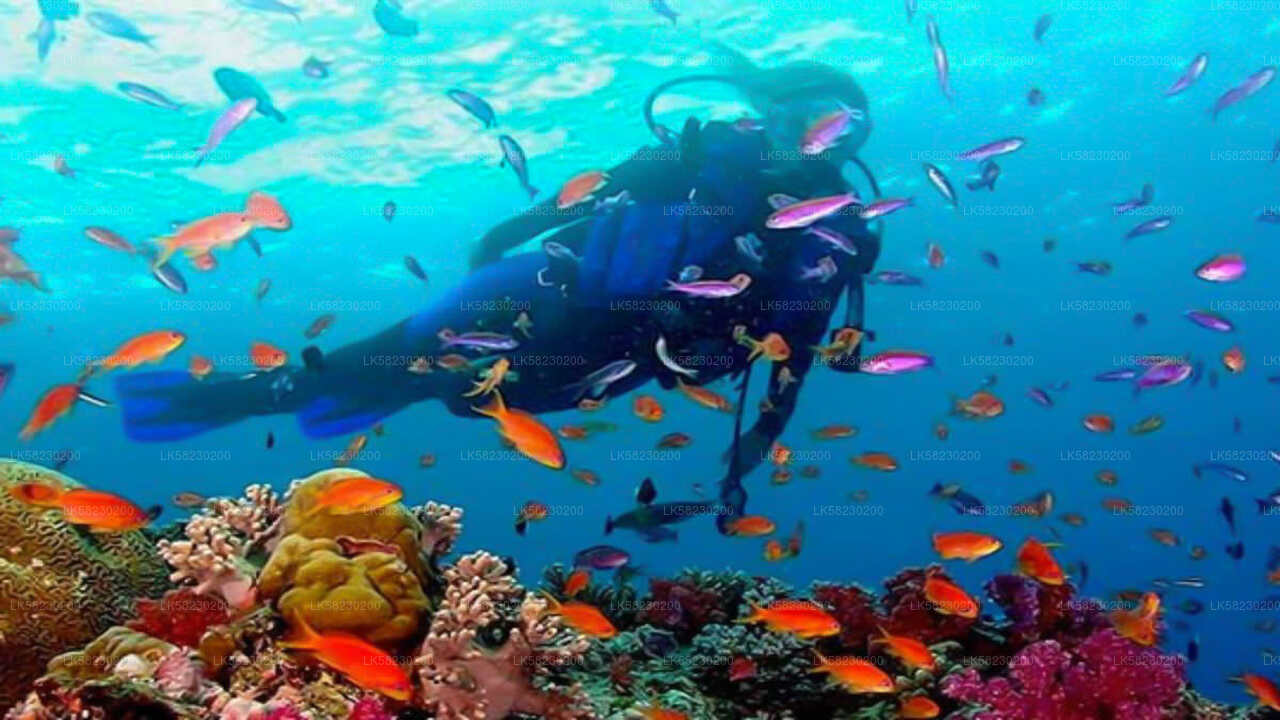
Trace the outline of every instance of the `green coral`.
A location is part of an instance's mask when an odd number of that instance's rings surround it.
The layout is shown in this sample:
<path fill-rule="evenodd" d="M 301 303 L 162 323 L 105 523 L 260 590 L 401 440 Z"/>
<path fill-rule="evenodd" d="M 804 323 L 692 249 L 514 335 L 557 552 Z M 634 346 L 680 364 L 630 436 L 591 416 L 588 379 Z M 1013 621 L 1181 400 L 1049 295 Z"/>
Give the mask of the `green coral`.
<path fill-rule="evenodd" d="M 102 679 L 110 676 L 120 661 L 131 655 L 136 656 L 152 667 L 177 647 L 167 642 L 123 626 L 113 626 L 82 649 L 61 654 L 49 661 L 47 676 L 56 679 L 63 687 L 72 687 L 90 680 Z"/>
<path fill-rule="evenodd" d="M 158 597 L 169 587 L 168 572 L 150 539 L 142 532 L 91 535 L 63 521 L 59 511 L 32 507 L 13 498 L 8 490 L 23 482 L 55 482 L 67 487 L 78 485 L 73 479 L 39 466 L 12 460 L 0 460 L 0 593 L 0 690 L 0 707 L 7 707 L 20 700 L 53 656 L 83 645 L 111 627 L 132 617 L 134 601 L 139 597 Z"/>

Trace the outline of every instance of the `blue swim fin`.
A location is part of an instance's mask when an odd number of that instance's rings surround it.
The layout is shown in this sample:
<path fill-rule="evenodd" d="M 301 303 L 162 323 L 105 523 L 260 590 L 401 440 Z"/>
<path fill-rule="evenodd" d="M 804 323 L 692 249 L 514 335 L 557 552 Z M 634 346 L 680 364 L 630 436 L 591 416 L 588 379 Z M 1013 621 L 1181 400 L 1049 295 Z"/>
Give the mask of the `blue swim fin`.
<path fill-rule="evenodd" d="M 234 377 L 218 379 L 211 376 L 199 381 L 186 372 L 176 370 L 118 375 L 115 379 L 116 397 L 121 409 L 126 437 L 139 442 L 161 442 L 185 439 L 227 424 L 252 413 L 232 411 L 226 389 L 238 382 Z"/>

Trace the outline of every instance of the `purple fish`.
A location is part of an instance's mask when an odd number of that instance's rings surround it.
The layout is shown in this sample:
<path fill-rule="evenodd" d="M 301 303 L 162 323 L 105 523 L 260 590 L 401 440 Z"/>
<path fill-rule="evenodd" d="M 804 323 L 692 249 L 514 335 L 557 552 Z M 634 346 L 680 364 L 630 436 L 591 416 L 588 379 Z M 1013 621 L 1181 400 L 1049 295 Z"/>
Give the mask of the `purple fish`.
<path fill-rule="evenodd" d="M 936 46 L 941 44 L 939 31 L 935 20 L 931 16 L 926 23 L 926 31 L 929 42 L 931 46 Z"/>
<path fill-rule="evenodd" d="M 979 162 L 997 156 L 1014 152 L 1020 149 L 1027 143 L 1023 137 L 1010 137 L 988 143 L 960 154 L 958 159 L 969 161 Z"/>
<path fill-rule="evenodd" d="M 854 242 L 840 232 L 818 225 L 814 225 L 805 229 L 805 233 L 813 235 L 838 250 L 852 256 L 858 255 L 858 249 Z"/>
<path fill-rule="evenodd" d="M 485 100 L 474 94 L 458 88 L 454 88 L 446 91 L 446 96 L 483 123 L 485 128 L 492 128 L 496 123 L 496 116 L 494 110 Z"/>
<path fill-rule="evenodd" d="M 932 357 L 926 354 L 914 351 L 902 350 L 892 350 L 878 353 L 862 360 L 859 367 L 860 371 L 874 375 L 892 375 L 922 370 L 935 365 Z"/>
<path fill-rule="evenodd" d="M 887 285 L 906 286 L 918 286 L 923 285 L 923 280 L 917 277 L 902 271 L 892 270 L 884 270 L 873 274 L 868 277 L 868 281 L 874 284 L 879 283 Z"/>
<path fill-rule="evenodd" d="M 1182 361 L 1168 361 L 1158 363 L 1151 366 L 1135 380 L 1135 386 L 1137 390 L 1175 385 L 1184 381 L 1189 378 L 1192 372 L 1192 364 Z"/>
<path fill-rule="evenodd" d="M 1113 203 L 1113 212 L 1117 215 L 1125 214 L 1141 207 L 1148 205 L 1154 199 L 1154 188 L 1150 183 L 1144 184 L 1140 197 L 1117 203 Z"/>
<path fill-rule="evenodd" d="M 204 146 L 197 150 L 196 167 L 200 165 L 206 157 L 216 149 L 228 135 L 245 122 L 257 109 L 258 99 L 251 97 L 247 97 L 236 101 L 217 119 Z"/>
<path fill-rule="evenodd" d="M 1208 57 L 1207 53 L 1199 53 L 1192 61 L 1177 81 L 1164 92 L 1165 96 L 1168 97 L 1179 94 L 1188 88 L 1202 76 L 1207 67 Z"/>
<path fill-rule="evenodd" d="M 1101 382 L 1116 382 L 1133 380 L 1137 375 L 1137 371 L 1132 369 L 1127 368 L 1116 370 L 1108 371 L 1095 375 L 1094 380 Z"/>
<path fill-rule="evenodd" d="M 608 570 L 621 568 L 630 562 L 630 554 L 626 551 L 609 545 L 597 545 L 585 549 L 575 554 L 574 559 L 574 567 L 587 568 L 601 570 Z"/>
<path fill-rule="evenodd" d="M 1162 216 L 1142 223 L 1130 230 L 1126 235 L 1126 239 L 1132 239 L 1140 236 L 1165 230 L 1172 225 L 1173 219 L 1168 216 Z"/>
<path fill-rule="evenodd" d="M 727 280 L 703 280 L 684 283 L 668 280 L 667 285 L 668 290 L 679 292 L 695 297 L 720 299 L 734 297 L 747 288 L 751 282 L 750 276 L 740 273 Z"/>
<path fill-rule="evenodd" d="M 1223 316 L 1213 312 L 1205 310 L 1190 310 L 1183 314 L 1192 322 L 1204 328 L 1220 332 L 1230 332 L 1234 330 L 1235 325 Z"/>
<path fill-rule="evenodd" d="M 1275 78 L 1276 70 L 1275 66 L 1266 66 L 1247 78 L 1244 83 L 1229 90 L 1221 96 L 1210 111 L 1211 116 L 1215 120 L 1221 111 L 1255 94 L 1269 84 Z"/>
<path fill-rule="evenodd" d="M 510 136 L 504 134 L 499 137 L 499 142 L 504 155 L 500 166 L 510 165 L 516 174 L 521 186 L 528 194 L 531 200 L 540 192 L 529 183 L 527 161 L 525 154 L 519 144 Z"/>
<path fill-rule="evenodd" d="M 1028 397 L 1038 404 L 1044 407 L 1053 407 L 1053 400 L 1046 391 L 1038 387 L 1030 387 L 1027 392 Z"/>
<path fill-rule="evenodd" d="M 801 142 L 801 153 L 808 155 L 819 155 L 838 143 L 843 137 L 847 135 L 853 123 L 861 120 L 865 117 L 860 110 L 847 108 L 842 105 L 840 109 L 825 115 L 817 120 L 806 132 Z"/>
<path fill-rule="evenodd" d="M 996 182 L 1000 176 L 1001 172 L 1001 168 L 994 160 L 988 159 L 981 164 L 979 176 L 972 180 L 966 181 L 966 185 L 969 190 L 974 191 L 985 187 L 990 191 L 994 191 Z"/>
<path fill-rule="evenodd" d="M 943 198 L 954 207 L 958 207 L 958 199 L 951 183 L 944 173 L 937 167 L 929 163 L 924 163 L 923 167 L 930 182 Z"/>
<path fill-rule="evenodd" d="M 1200 265 L 1195 272 L 1198 278 L 1211 282 L 1232 282 L 1241 278 L 1246 273 L 1246 264 L 1242 256 L 1235 254 L 1224 254 L 1216 257 Z"/>
<path fill-rule="evenodd" d="M 859 199 L 855 193 L 844 193 L 837 195 L 821 197 L 797 202 L 780 207 L 767 218 L 765 224 L 768 229 L 790 229 L 806 227 L 817 221 L 834 214 L 851 205 L 858 203 Z"/>
<path fill-rule="evenodd" d="M 914 199 L 909 197 L 907 198 L 893 198 L 877 200 L 863 207 L 858 213 L 860 218 L 864 220 L 871 220 L 882 217 L 914 204 Z"/>
<path fill-rule="evenodd" d="M 441 348 L 456 347 L 463 347 L 472 349 L 504 351 L 513 350 L 519 346 L 519 342 L 510 336 L 488 332 L 468 332 L 460 335 L 448 328 L 443 328 L 436 336 L 442 341 Z"/>

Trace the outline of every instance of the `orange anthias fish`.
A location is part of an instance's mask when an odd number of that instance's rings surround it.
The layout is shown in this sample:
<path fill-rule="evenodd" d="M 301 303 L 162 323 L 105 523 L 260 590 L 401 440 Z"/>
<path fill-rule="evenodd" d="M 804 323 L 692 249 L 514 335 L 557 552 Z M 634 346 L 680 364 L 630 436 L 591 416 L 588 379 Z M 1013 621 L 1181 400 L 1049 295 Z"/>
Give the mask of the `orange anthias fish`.
<path fill-rule="evenodd" d="M 954 398 L 953 403 L 953 409 L 952 414 L 973 420 L 990 419 L 1003 415 L 1005 407 L 1003 402 L 997 395 L 985 390 L 979 390 L 967 398 Z"/>
<path fill-rule="evenodd" d="M 850 459 L 852 463 L 861 467 L 887 472 L 897 471 L 899 465 L 895 458 L 887 453 L 881 452 L 865 452 Z"/>
<path fill-rule="evenodd" d="M 202 379 L 209 375 L 213 369 L 213 364 L 208 358 L 198 355 L 193 355 L 189 362 L 189 371 L 192 376 L 197 379 Z"/>
<path fill-rule="evenodd" d="M 928 697 L 923 695 L 918 695 L 902 700 L 899 707 L 899 716 L 905 720 L 930 720 L 939 716 L 941 712 L 940 706 Z"/>
<path fill-rule="evenodd" d="M 288 361 L 288 353 L 269 343 L 261 341 L 254 341 L 250 347 L 250 355 L 253 365 L 261 370 L 269 370 L 283 366 Z"/>
<path fill-rule="evenodd" d="M 926 579 L 924 586 L 925 598 L 934 605 L 934 610 L 940 614 L 957 616 L 968 619 L 976 618 L 980 610 L 977 601 L 958 586 L 949 581 L 931 574 Z"/>
<path fill-rule="evenodd" d="M 565 465 L 565 457 L 555 434 L 532 415 L 521 410 L 507 408 L 499 391 L 495 389 L 493 393 L 493 402 L 482 408 L 471 408 L 476 412 L 492 418 L 498 422 L 499 432 L 503 438 L 514 444 L 517 451 L 538 463 L 556 470 L 562 469 Z"/>
<path fill-rule="evenodd" d="M 1017 555 L 1018 572 L 1044 584 L 1053 586 L 1062 585 L 1065 581 L 1065 576 L 1059 564 L 1050 552 L 1048 546 L 1033 538 L 1028 538 L 1019 549 Z"/>
<path fill-rule="evenodd" d="M 636 396 L 633 402 L 633 410 L 635 415 L 641 419 L 650 422 L 658 422 L 663 418 L 664 410 L 661 404 L 653 396 L 640 394 Z"/>
<path fill-rule="evenodd" d="M 828 637 L 839 633 L 841 628 L 838 621 L 824 609 L 810 602 L 789 600 L 782 600 L 773 603 L 764 609 L 750 602 L 752 612 L 748 617 L 738 619 L 737 623 L 765 623 L 768 628 L 774 632 L 787 633 L 803 638 Z"/>
<path fill-rule="evenodd" d="M 585 440 L 589 435 L 589 431 L 584 427 L 577 425 L 563 425 L 556 431 L 560 436 L 566 439 L 579 440 Z"/>
<path fill-rule="evenodd" d="M 773 533 L 776 529 L 775 523 L 767 517 L 756 515 L 744 515 L 727 522 L 727 530 L 729 534 L 741 537 L 758 537 Z"/>
<path fill-rule="evenodd" d="M 123 532 L 140 529 L 150 523 L 159 513 L 159 506 L 147 512 L 116 494 L 82 488 L 64 489 L 56 485 L 34 482 L 20 484 L 10 488 L 10 494 L 19 501 L 32 506 L 58 509 L 66 522 L 76 525 L 84 525 L 93 533 Z"/>
<path fill-rule="evenodd" d="M 1246 364 L 1244 353 L 1239 346 L 1235 346 L 1225 351 L 1222 356 L 1222 361 L 1227 370 L 1234 374 L 1238 374 L 1244 371 Z"/>
<path fill-rule="evenodd" d="M 462 397 L 473 397 L 478 396 L 482 397 L 494 391 L 505 379 L 510 369 L 510 360 L 503 355 L 495 361 L 485 373 L 482 381 L 473 381 L 473 390 L 463 393 Z"/>
<path fill-rule="evenodd" d="M 412 695 L 412 684 L 409 676 L 393 657 L 381 649 L 352 634 L 337 632 L 318 633 L 309 626 L 300 613 L 293 617 L 297 632 L 296 636 L 281 642 L 281 647 L 309 652 L 320 662 L 336 671 L 358 686 L 381 694 L 396 700 L 407 701 Z"/>
<path fill-rule="evenodd" d="M 686 385 L 682 380 L 677 379 L 677 384 L 679 388 L 686 396 L 705 407 L 726 412 L 733 412 L 733 405 L 725 397 L 715 392 L 699 386 Z"/>
<path fill-rule="evenodd" d="M 764 546 L 763 556 L 766 561 L 775 562 L 791 557 L 782 543 L 776 539 L 769 539 Z"/>
<path fill-rule="evenodd" d="M 769 459 L 772 464 L 779 467 L 783 467 L 789 464 L 793 457 L 793 451 L 788 447 L 777 441 L 771 445 L 769 452 Z"/>
<path fill-rule="evenodd" d="M 842 424 L 832 424 L 814 430 L 812 434 L 815 439 L 825 440 L 842 439 L 852 437 L 857 434 L 858 429 L 852 425 Z"/>
<path fill-rule="evenodd" d="M 548 606 L 547 612 L 561 617 L 565 624 L 585 635 L 600 639 L 608 639 L 617 635 L 617 630 L 607 617 L 600 610 L 593 606 L 582 602 L 573 602 L 561 603 L 549 595 L 545 595 Z"/>
<path fill-rule="evenodd" d="M 360 434 L 353 438 L 344 449 L 342 453 L 334 460 L 335 464 L 339 466 L 346 466 L 362 452 L 368 441 L 368 435 Z"/>
<path fill-rule="evenodd" d="M 841 361 L 850 356 L 855 352 L 863 338 L 863 332 L 855 328 L 846 327 L 837 330 L 830 344 L 825 346 L 816 346 L 812 347 L 821 362 L 830 364 Z"/>
<path fill-rule="evenodd" d="M 652 706 L 633 709 L 638 713 L 646 720 L 689 720 L 689 716 L 683 712 Z"/>
<path fill-rule="evenodd" d="M 404 494 L 399 486 L 384 480 L 365 476 L 353 476 L 334 481 L 315 495 L 315 504 L 305 512 L 307 516 L 324 510 L 333 515 L 348 515 L 374 511 L 399 501 Z"/>
<path fill-rule="evenodd" d="M 1112 612 L 1110 616 L 1113 626 L 1118 633 L 1138 644 L 1146 646 L 1154 645 L 1157 639 L 1157 624 L 1159 617 L 1161 602 L 1159 596 L 1154 593 L 1148 592 L 1143 594 L 1138 606 L 1133 610 L 1119 609 Z"/>
<path fill-rule="evenodd" d="M 736 342 L 750 349 L 747 361 L 750 362 L 761 356 L 773 362 L 784 362 L 791 357 L 791 350 L 783 336 L 775 332 L 768 333 L 763 339 L 759 340 L 752 338 L 747 334 L 745 326 L 738 325 L 734 328 L 733 337 Z"/>
<path fill-rule="evenodd" d="M 828 658 L 816 652 L 818 663 L 810 672 L 828 674 L 832 680 L 851 693 L 891 693 L 896 690 L 893 679 L 873 663 L 865 659 L 851 656 Z"/>
<path fill-rule="evenodd" d="M 179 249 L 194 261 L 208 256 L 213 250 L 231 247 L 255 229 L 260 228 L 287 230 L 291 227 L 291 220 L 281 204 L 272 196 L 256 191 L 250 194 L 243 211 L 219 213 L 190 223 L 178 229 L 174 235 L 158 238 L 159 251 L 152 264 L 157 267 L 166 264 Z"/>
<path fill-rule="evenodd" d="M 529 522 L 539 522 L 546 519 L 549 514 L 549 508 L 542 502 L 532 500 L 525 503 L 519 510 L 516 515 L 514 528 L 518 535 L 524 536 Z"/>
<path fill-rule="evenodd" d="M 563 587 L 563 592 L 566 597 L 572 598 L 588 586 L 591 578 L 590 571 L 584 568 L 577 569 L 567 578 Z"/>
<path fill-rule="evenodd" d="M 1092 414 L 1085 417 L 1082 422 L 1085 428 L 1092 432 L 1101 433 L 1111 433 L 1114 429 L 1114 422 L 1112 418 L 1105 414 Z"/>
<path fill-rule="evenodd" d="M 977 532 L 963 531 L 955 532 L 938 532 L 933 534 L 932 539 L 933 547 L 943 559 L 960 559 L 972 562 L 990 555 L 1002 549 L 1002 541 L 993 536 Z"/>
<path fill-rule="evenodd" d="M 1269 679 L 1253 673 L 1243 673 L 1238 680 L 1245 685 L 1247 692 L 1255 697 L 1262 706 L 1275 710 L 1280 710 L 1280 689 Z"/>
<path fill-rule="evenodd" d="M 871 639 L 872 644 L 884 645 L 887 652 L 912 669 L 922 669 L 932 671 L 936 668 L 936 661 L 927 645 L 917 639 L 905 636 L 892 635 L 880 627 L 881 637 Z"/>
<path fill-rule="evenodd" d="M 569 179 L 562 187 L 557 196 L 556 203 L 557 208 L 563 210 L 591 199 L 594 193 L 604 187 L 611 180 L 606 172 L 597 170 L 583 172 Z"/>
<path fill-rule="evenodd" d="M 19 434 L 20 439 L 29 440 L 37 434 L 51 426 L 54 422 L 71 411 L 79 398 L 83 388 L 77 382 L 53 386 L 39 399 L 31 415 Z"/>
<path fill-rule="evenodd" d="M 185 342 L 186 336 L 181 332 L 170 330 L 162 330 L 145 333 L 128 340 L 112 353 L 96 364 L 100 369 L 107 371 L 117 368 L 132 369 L 144 363 L 157 363 L 161 361 Z"/>

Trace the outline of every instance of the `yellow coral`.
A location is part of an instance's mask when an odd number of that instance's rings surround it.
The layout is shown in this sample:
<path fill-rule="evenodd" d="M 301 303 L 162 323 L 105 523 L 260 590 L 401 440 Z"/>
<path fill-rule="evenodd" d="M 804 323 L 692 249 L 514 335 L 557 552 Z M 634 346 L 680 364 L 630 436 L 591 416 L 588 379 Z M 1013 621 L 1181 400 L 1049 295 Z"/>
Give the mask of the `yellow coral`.
<path fill-rule="evenodd" d="M 22 482 L 53 480 L 67 486 L 78 485 L 73 479 L 35 465 L 11 460 L 0 460 L 0 659 L 0 709 L 19 701 L 51 658 L 61 652 L 84 645 L 110 627 L 131 617 L 136 597 L 158 597 L 169 585 L 166 570 L 153 545 L 140 531 L 90 536 L 64 522 L 58 512 L 28 506 L 12 498 L 7 489 Z"/>
<path fill-rule="evenodd" d="M 48 675 L 55 678 L 65 687 L 74 687 L 88 680 L 99 679 L 108 676 L 122 659 L 133 654 L 153 666 L 177 647 L 170 643 L 123 626 L 113 626 L 81 650 L 64 653 L 53 658 L 48 664 Z"/>

